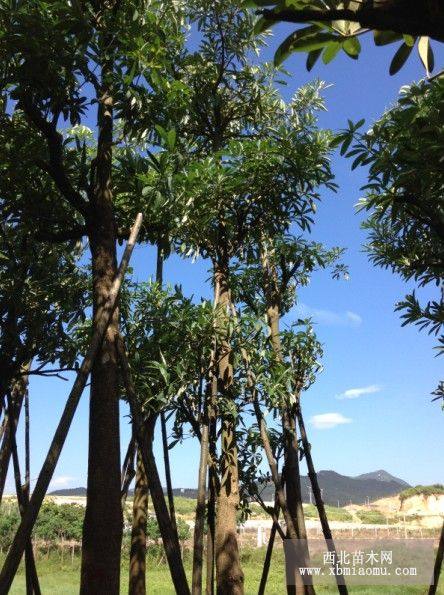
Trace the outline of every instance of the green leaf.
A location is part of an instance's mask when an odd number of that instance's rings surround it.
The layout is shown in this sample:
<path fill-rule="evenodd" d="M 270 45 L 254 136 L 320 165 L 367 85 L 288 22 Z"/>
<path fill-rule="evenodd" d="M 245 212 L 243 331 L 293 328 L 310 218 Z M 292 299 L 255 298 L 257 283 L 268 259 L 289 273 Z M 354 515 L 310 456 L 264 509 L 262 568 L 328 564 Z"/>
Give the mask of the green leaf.
<path fill-rule="evenodd" d="M 405 43 L 403 43 L 398 49 L 394 56 L 390 65 L 389 71 L 390 75 L 396 74 L 403 66 L 407 60 L 413 48 Z"/>
<path fill-rule="evenodd" d="M 260 17 L 255 23 L 253 31 L 255 35 L 259 35 L 268 29 L 273 25 L 273 21 L 263 18 L 265 17 Z"/>
<path fill-rule="evenodd" d="M 356 36 L 347 38 L 342 44 L 342 49 L 352 58 L 356 59 L 358 57 L 361 50 L 361 46 L 359 40 Z"/>
<path fill-rule="evenodd" d="M 402 40 L 403 37 L 402 34 L 391 31 L 374 31 L 374 41 L 376 46 L 382 46 L 387 45 L 396 41 Z"/>
<path fill-rule="evenodd" d="M 294 51 L 307 51 L 307 52 L 324 48 L 329 42 L 337 40 L 338 36 L 335 34 L 322 32 L 317 26 L 312 25 L 296 31 L 289 35 L 279 47 L 275 53 L 274 62 L 277 67 Z"/>
<path fill-rule="evenodd" d="M 167 136 L 167 144 L 169 149 L 172 150 L 174 149 L 176 142 L 177 135 L 176 134 L 176 130 L 174 129 L 172 129 L 168 131 Z"/>
<path fill-rule="evenodd" d="M 313 50 L 308 53 L 306 63 L 306 70 L 310 72 L 319 58 L 322 53 L 322 49 L 317 49 L 319 50 Z"/>
<path fill-rule="evenodd" d="M 415 43 L 416 39 L 416 37 L 407 34 L 403 34 L 403 38 L 405 43 L 408 45 L 412 47 Z"/>
<path fill-rule="evenodd" d="M 246 0 L 242 3 L 242 7 L 244 8 L 261 7 L 274 6 L 279 3 L 277 1 L 273 2 L 271 2 L 267 0 Z"/>
<path fill-rule="evenodd" d="M 322 54 L 322 59 L 324 64 L 328 64 L 329 63 L 334 59 L 341 48 L 341 44 L 338 42 L 330 42 L 326 47 Z"/>

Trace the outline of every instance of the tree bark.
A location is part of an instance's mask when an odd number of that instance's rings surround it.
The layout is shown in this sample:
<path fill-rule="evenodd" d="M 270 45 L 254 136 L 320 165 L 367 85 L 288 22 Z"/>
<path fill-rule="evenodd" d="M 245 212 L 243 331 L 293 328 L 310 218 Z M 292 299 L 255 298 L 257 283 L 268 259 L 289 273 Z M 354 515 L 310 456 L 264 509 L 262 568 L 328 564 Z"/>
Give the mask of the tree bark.
<path fill-rule="evenodd" d="M 174 530 L 177 532 L 177 524 L 175 512 L 175 508 L 171 474 L 169 454 L 167 432 L 165 412 L 161 411 L 160 416 L 163 453 L 166 485 L 170 516 Z M 159 238 L 157 246 L 156 275 L 156 281 L 161 289 L 162 288 L 163 282 L 163 274 L 164 254 L 162 242 L 162 238 Z M 156 322 L 154 331 L 155 335 L 159 330 L 157 320 Z"/>
<path fill-rule="evenodd" d="M 437 589 L 443 561 L 444 549 L 444 523 L 443 523 L 440 536 L 440 539 L 434 566 L 433 579 L 433 584 L 429 588 L 428 595 L 434 595 L 437 593 Z"/>
<path fill-rule="evenodd" d="M 292 524 L 287 524 L 287 534 L 290 539 L 295 539 L 291 536 L 293 527 L 297 538 L 301 543 L 305 560 L 303 565 L 309 567 L 309 556 L 300 482 L 299 457 L 298 441 L 297 437 L 294 407 L 289 400 L 282 409 L 281 414 L 284 439 L 285 479 L 286 487 L 286 506 Z M 270 340 L 277 362 L 282 362 L 283 358 L 280 334 L 280 298 L 276 271 L 269 259 L 265 240 L 262 247 L 261 259 L 264 278 L 264 292 L 267 310 L 267 320 L 270 331 Z M 292 595 L 298 592 L 313 595 L 315 590 L 311 584 L 304 585 L 300 573 L 296 571 L 295 580 L 296 585 L 287 585 L 287 594 Z M 285 509 L 282 510 L 285 516 Z M 301 542 L 305 541 L 306 546 Z"/>
<path fill-rule="evenodd" d="M 300 430 L 302 443 L 310 480 L 325 540 L 329 551 L 335 554 L 335 560 L 337 560 L 336 550 L 329 524 L 326 512 L 313 461 L 311 454 L 311 446 L 308 440 L 301 408 L 299 397 L 296 406 L 296 413 Z M 338 576 L 335 572 L 335 577 L 339 593 L 342 595 L 348 595 L 348 591 L 343 576 Z"/>
<path fill-rule="evenodd" d="M 244 576 L 241 568 L 237 538 L 237 512 L 239 505 L 239 486 L 236 433 L 236 420 L 234 414 L 226 412 L 226 408 L 221 413 L 221 466 L 220 470 L 221 478 L 217 499 L 217 508 L 215 538 L 215 550 L 217 591 L 218 595 L 244 595 Z M 221 396 L 229 402 L 233 400 L 233 372 L 231 360 L 231 348 L 228 335 L 228 324 L 231 313 L 231 298 L 228 280 L 229 271 L 228 266 L 228 259 L 223 252 L 215 266 L 215 284 L 218 288 L 217 311 L 218 325 L 223 335 L 217 352 L 218 370 L 218 386 Z M 220 247 L 224 248 L 222 239 Z"/>
<path fill-rule="evenodd" d="M 192 592 L 192 595 L 201 595 L 202 590 L 203 552 L 206 499 L 206 479 L 208 464 L 209 429 L 207 407 L 204 402 L 204 406 L 201 425 L 201 432 L 200 455 L 198 479 L 198 489 L 196 505 L 194 533 L 193 548 Z M 209 380 L 207 392 L 211 393 L 211 387 L 212 379 Z"/>
<path fill-rule="evenodd" d="M 15 434 L 21 412 L 24 396 L 24 392 L 26 384 L 23 376 L 13 386 L 11 392 L 11 398 L 7 400 L 9 402 L 5 417 L 5 428 L 3 436 L 3 440 L 0 451 L 0 505 L 1 503 L 3 494 L 11 456 L 11 447 L 12 439 Z"/>
<path fill-rule="evenodd" d="M 174 530 L 177 532 L 177 525 L 175 511 L 174 497 L 172 483 L 169 455 L 167 431 L 165 414 L 163 410 L 160 415 L 161 427 L 162 441 L 164 464 L 166 485 L 169 508 L 169 513 Z"/>
<path fill-rule="evenodd" d="M 268 579 L 275 539 L 277 531 L 277 523 L 278 522 L 274 521 L 271 529 L 269 538 L 267 548 L 261 579 L 258 591 L 258 595 L 265 595 L 265 591 Z"/>
<path fill-rule="evenodd" d="M 14 475 L 17 499 L 21 517 L 23 516 L 29 501 L 29 459 L 28 440 L 26 437 L 27 431 L 25 426 L 25 460 L 26 458 L 25 484 L 22 486 L 20 468 L 16 438 L 16 433 L 12 432 L 10 436 L 12 458 L 13 460 Z M 26 591 L 27 595 L 41 595 L 41 592 L 35 562 L 31 537 L 25 547 L 25 561 Z M 25 401 L 25 408 L 26 410 L 27 377 L 23 377 L 20 381 L 22 385 L 22 389 L 25 393 L 24 397 Z M 12 400 L 13 399 L 9 398 L 9 408 L 13 407 Z M 25 425 L 30 427 L 25 421 Z"/>
<path fill-rule="evenodd" d="M 125 511 L 125 504 L 128 493 L 129 487 L 136 473 L 134 469 L 134 461 L 136 454 L 136 443 L 133 436 L 130 441 L 128 446 L 127 451 L 122 468 L 121 481 L 121 496 L 122 510 Z"/>
<path fill-rule="evenodd" d="M 216 418 L 212 399 L 209 408 L 209 436 L 208 455 L 213 464 L 208 464 L 208 488 L 209 492 L 207 506 L 207 541 L 206 554 L 207 558 L 206 563 L 206 595 L 214 595 L 215 547 L 216 506 L 217 492 L 215 461 L 216 461 Z M 213 378 L 213 383 L 212 393 L 216 398 L 217 392 L 217 378 Z"/>
<path fill-rule="evenodd" d="M 123 525 L 121 502 L 120 461 L 120 432 L 118 378 L 118 366 L 115 342 L 119 332 L 118 309 L 115 308 L 100 350 L 94 362 L 91 375 L 87 496 L 82 545 L 81 583 L 80 594 L 87 595 L 105 592 L 109 595 L 118 595 L 120 588 L 120 562 Z M 101 67 L 101 85 L 98 112 L 98 144 L 96 160 L 96 177 L 94 190 L 91 197 L 91 212 L 87 222 L 92 260 L 93 288 L 93 330 L 97 327 L 100 309 L 107 299 L 117 269 L 116 250 L 116 224 L 114 218 L 112 188 L 113 104 L 112 89 L 113 67 L 112 50 L 109 35 L 104 33 L 101 40 L 103 56 Z"/>
<path fill-rule="evenodd" d="M 134 491 L 133 508 L 133 514 L 130 555 L 129 572 L 129 595 L 146 595 L 146 557 L 147 537 L 146 533 L 147 529 L 148 509 L 148 480 L 143 463 L 140 451 L 138 448 L 137 457 L 136 478 Z"/>
<path fill-rule="evenodd" d="M 180 544 L 176 533 L 173 528 L 166 503 L 152 448 L 152 439 L 156 417 L 149 418 L 145 424 L 141 407 L 138 402 L 124 345 L 122 338 L 119 336 L 117 342 L 117 350 L 123 378 L 127 392 L 135 435 L 141 454 L 146 474 L 149 479 L 149 487 L 170 571 L 174 587 L 178 595 L 190 595 L 190 592 L 181 556 Z"/>
<path fill-rule="evenodd" d="M 88 378 L 95 358 L 103 341 L 105 333 L 116 305 L 118 295 L 142 222 L 142 215 L 138 214 L 129 239 L 117 273 L 106 301 L 100 308 L 96 318 L 97 322 L 88 351 L 81 365 L 72 389 L 69 395 L 63 412 L 29 502 L 4 563 L 0 576 L 0 593 L 8 593 L 20 562 L 23 552 L 30 537 L 41 506 L 51 480 L 81 396 Z"/>

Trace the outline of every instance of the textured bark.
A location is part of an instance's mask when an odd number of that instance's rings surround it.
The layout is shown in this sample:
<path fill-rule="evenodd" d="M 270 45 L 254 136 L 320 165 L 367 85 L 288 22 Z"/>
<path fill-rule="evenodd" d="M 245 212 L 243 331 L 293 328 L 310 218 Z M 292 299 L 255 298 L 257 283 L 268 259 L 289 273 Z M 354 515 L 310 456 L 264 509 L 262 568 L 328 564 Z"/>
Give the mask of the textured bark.
<path fill-rule="evenodd" d="M 265 591 L 268 579 L 269 572 L 270 568 L 273 551 L 274 544 L 277 531 L 277 523 L 273 522 L 267 546 L 266 557 L 265 555 L 264 565 L 258 590 L 258 595 L 265 595 L 266 591 Z"/>
<path fill-rule="evenodd" d="M 161 429 L 164 465 L 169 511 L 172 524 L 175 531 L 177 534 L 177 524 L 175 512 L 175 508 L 171 472 L 169 454 L 165 412 L 163 410 L 160 414 Z M 163 281 L 163 273 L 164 255 L 161 238 L 159 239 L 157 247 L 156 276 L 156 281 L 159 285 L 162 289 Z M 158 324 L 157 321 L 153 332 L 157 334 L 158 328 Z"/>
<path fill-rule="evenodd" d="M 301 439 L 302 443 L 310 480 L 324 536 L 329 551 L 335 554 L 334 559 L 337 560 L 336 551 L 325 508 L 322 498 L 322 494 L 319 485 L 311 453 L 311 448 L 306 431 L 299 398 L 296 407 L 296 413 L 301 435 Z M 342 595 L 347 595 L 348 591 L 343 576 L 339 576 L 335 574 L 335 577 L 339 593 Z"/>
<path fill-rule="evenodd" d="M 146 558 L 148 506 L 148 481 L 140 452 L 138 449 L 137 458 L 136 479 L 135 483 L 133 505 L 133 514 L 130 555 L 129 572 L 129 595 L 146 595 Z"/>
<path fill-rule="evenodd" d="M 141 407 L 137 398 L 125 349 L 123 339 L 119 337 L 117 343 L 117 348 L 123 379 L 127 392 L 135 435 L 141 454 L 146 474 L 149 479 L 149 487 L 170 571 L 173 584 L 178 595 L 189 595 L 190 592 L 181 556 L 180 544 L 171 522 L 158 472 L 156 463 L 152 449 L 152 440 L 156 418 L 154 416 L 145 423 Z"/>
<path fill-rule="evenodd" d="M 121 496 L 122 510 L 124 510 L 130 484 L 135 476 L 136 472 L 134 468 L 134 461 L 136 454 L 136 443 L 133 436 L 129 443 L 122 468 L 121 481 Z"/>
<path fill-rule="evenodd" d="M 8 593 L 20 562 L 23 552 L 30 537 L 39 511 L 51 480 L 81 396 L 84 389 L 94 361 L 102 343 L 116 304 L 118 295 L 142 222 L 142 215 L 139 214 L 132 230 L 117 274 L 105 304 L 102 305 L 97 315 L 97 319 L 90 346 L 77 374 L 73 387 L 69 395 L 63 412 L 29 502 L 4 563 L 0 576 L 0 593 Z"/>
<path fill-rule="evenodd" d="M 208 528 L 207 533 L 206 562 L 206 595 L 214 595 L 215 553 L 215 534 L 216 512 L 217 487 L 216 482 L 216 470 L 214 464 L 208 466 L 208 490 L 209 492 L 207 506 L 207 522 Z M 214 409 L 212 403 L 210 403 L 209 412 L 209 439 L 208 454 L 211 461 L 216 461 L 216 422 Z M 217 380 L 215 377 L 212 382 L 214 398 L 217 394 Z"/>
<path fill-rule="evenodd" d="M 123 524 L 121 503 L 119 403 L 118 382 L 118 366 L 115 342 L 119 331 L 117 307 L 113 313 L 101 347 L 92 369 L 90 398 L 87 497 L 82 543 L 81 594 L 86 595 L 105 592 L 109 595 L 118 595 L 120 588 L 120 561 Z M 97 327 L 97 315 L 107 298 L 117 270 L 116 251 L 116 224 L 114 218 L 111 180 L 113 132 L 113 102 L 111 84 L 113 74 L 112 51 L 107 49 L 101 67 L 101 84 L 98 113 L 98 144 L 96 160 L 96 177 L 94 191 L 91 197 L 91 213 L 88 219 L 88 228 L 92 260 L 93 286 L 93 329 Z M 109 46 L 111 40 L 104 34 L 101 41 L 103 47 Z"/>
<path fill-rule="evenodd" d="M 169 509 L 169 513 L 173 527 L 177 534 L 177 524 L 176 520 L 174 499 L 170 465 L 167 433 L 165 413 L 161 412 L 160 416 L 161 426 L 162 441 L 165 476 Z"/>
<path fill-rule="evenodd" d="M 294 406 L 289 400 L 282 409 L 281 413 L 284 442 L 285 475 L 286 489 L 286 506 L 283 512 L 285 517 L 287 509 L 289 517 L 286 521 L 288 538 L 293 539 L 295 533 L 297 539 L 306 541 L 307 537 L 300 484 L 299 453 L 296 427 Z M 261 259 L 264 278 L 264 291 L 267 308 L 267 321 L 269 326 L 271 343 L 277 361 L 281 362 L 283 357 L 280 336 L 280 305 L 279 286 L 276 271 L 269 259 L 265 240 L 261 254 Z M 300 572 L 295 572 L 295 586 L 287 585 L 287 593 L 291 595 L 298 593 L 314 594 L 314 587 L 309 584 L 304 586 Z M 309 566 L 308 544 L 304 547 L 305 567 Z"/>
<path fill-rule="evenodd" d="M 22 488 L 24 508 L 28 505 L 30 493 L 30 422 L 29 399 L 29 394 L 28 387 L 26 387 L 24 398 L 25 428 L 24 430 L 25 438 L 25 480 Z M 37 594 L 41 593 L 37 575 L 32 544 L 32 540 L 30 539 L 25 551 L 26 586 L 28 595 Z M 20 479 L 20 471 L 17 458 L 17 465 L 18 479 Z"/>
<path fill-rule="evenodd" d="M 5 427 L 3 435 L 3 440 L 0 451 L 0 505 L 1 503 L 7 475 L 11 456 L 11 447 L 12 441 L 15 435 L 22 408 L 24 398 L 26 391 L 28 381 L 26 376 L 22 376 L 13 384 L 10 398 L 8 398 L 8 407 L 5 416 Z"/>
<path fill-rule="evenodd" d="M 192 590 L 192 595 L 201 595 L 202 590 L 203 553 L 206 500 L 206 479 L 208 463 L 209 425 L 206 405 L 204 405 L 203 418 L 201 424 L 201 432 L 200 455 L 198 478 L 198 489 L 196 505 L 194 533 L 193 548 Z M 211 393 L 211 380 L 208 389 Z"/>
<path fill-rule="evenodd" d="M 273 454 L 265 421 L 261 412 L 259 404 L 255 398 L 253 404 L 263 446 L 269 466 L 273 483 L 275 488 L 275 497 L 278 504 L 283 513 L 287 528 L 287 534 L 290 539 L 299 539 L 298 524 L 295 525 L 293 518 L 290 513 L 288 508 L 282 483 L 279 476 L 277 464 Z M 272 527 L 276 530 L 276 527 Z"/>
<path fill-rule="evenodd" d="M 437 589 L 442 566 L 443 562 L 444 550 L 444 522 L 441 530 L 440 539 L 437 552 L 435 560 L 433 576 L 433 584 L 429 588 L 428 595 L 434 595 L 437 593 Z"/>
<path fill-rule="evenodd" d="M 244 578 L 240 563 L 239 551 L 237 539 L 237 512 L 239 505 L 239 485 L 235 418 L 224 411 L 221 415 L 221 466 L 220 471 L 221 477 L 217 500 L 217 508 L 215 538 L 215 550 L 217 591 L 218 595 L 243 595 L 244 589 Z M 218 315 L 218 325 L 225 336 L 232 305 L 228 281 L 228 260 L 223 253 L 215 267 L 215 284 L 218 289 L 217 309 Z M 218 369 L 218 386 L 220 394 L 226 399 L 232 399 L 233 371 L 231 361 L 231 350 L 229 339 L 226 335 L 220 342 L 217 353 Z"/>
<path fill-rule="evenodd" d="M 12 432 L 10 436 L 12 458 L 13 460 L 14 475 L 17 499 L 21 516 L 22 517 L 29 502 L 29 411 L 26 405 L 27 401 L 27 377 L 23 377 L 20 382 L 21 388 L 24 392 L 25 408 L 25 482 L 22 486 L 20 467 L 16 439 L 16 433 Z M 25 547 L 25 561 L 26 591 L 27 595 L 40 595 L 41 593 L 35 562 L 31 537 Z M 9 409 L 13 407 L 12 398 L 9 398 Z"/>

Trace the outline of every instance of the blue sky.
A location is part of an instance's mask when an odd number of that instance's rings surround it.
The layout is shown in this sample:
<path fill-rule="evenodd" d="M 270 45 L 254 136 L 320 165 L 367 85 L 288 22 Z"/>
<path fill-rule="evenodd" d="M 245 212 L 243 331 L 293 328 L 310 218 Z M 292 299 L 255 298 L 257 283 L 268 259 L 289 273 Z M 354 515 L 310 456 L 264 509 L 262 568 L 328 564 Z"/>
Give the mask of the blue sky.
<path fill-rule="evenodd" d="M 443 482 L 443 414 L 439 406 L 431 401 L 430 393 L 442 378 L 443 360 L 433 356 L 434 339 L 412 327 L 402 327 L 393 306 L 410 288 L 391 272 L 374 268 L 361 249 L 366 236 L 360 228 L 361 217 L 356 214 L 354 206 L 361 195 L 359 188 L 365 181 L 365 169 L 350 171 L 350 162 L 336 155 L 332 164 L 340 190 L 337 194 L 323 193 L 312 237 L 330 246 L 339 245 L 348 248 L 344 259 L 350 267 L 350 281 L 332 281 L 327 273 L 315 274 L 309 287 L 301 290 L 299 307 L 287 317 L 288 322 L 301 313 L 313 315 L 319 339 L 324 343 L 324 371 L 317 382 L 303 397 L 303 406 L 316 469 L 332 469 L 342 474 L 353 475 L 383 468 L 413 484 Z M 282 95 L 289 98 L 301 84 L 319 77 L 332 85 L 325 93 L 328 111 L 320 116 L 320 125 L 337 130 L 345 126 L 348 118 L 355 121 L 364 117 L 368 125 L 396 101 L 400 87 L 425 75 L 418 57 L 413 55 L 398 75 L 389 78 L 388 66 L 396 47 L 376 48 L 366 39 L 360 59 L 355 62 L 342 54 L 326 67 L 320 62 L 311 73 L 305 72 L 305 55 L 295 54 L 284 64 L 291 75 Z M 30 386 L 31 414 L 32 478 L 36 478 L 50 442 L 72 382 L 33 377 Z M 55 473 L 51 488 L 86 486 L 88 420 L 88 395 L 85 391 Z M 201 261 L 193 264 L 173 256 L 165 265 L 166 282 L 182 283 L 185 293 L 210 296 L 211 290 L 205 283 L 208 276 L 206 263 Z M 198 445 L 190 439 L 171 451 L 174 487 L 194 487 L 197 482 Z M 136 278 L 143 280 L 154 272 L 154 250 L 145 246 L 137 246 L 133 260 Z M 261 57 L 271 59 L 273 49 L 288 29 L 277 27 Z M 122 403 L 122 451 L 126 448 L 129 437 L 127 411 Z M 163 476 L 159 439 L 156 450 L 160 470 Z M 7 491 L 14 491 L 11 475 L 7 483 Z M 442 61 L 444 51 L 436 54 L 438 66 Z M 22 440 L 22 428 L 17 439 Z"/>

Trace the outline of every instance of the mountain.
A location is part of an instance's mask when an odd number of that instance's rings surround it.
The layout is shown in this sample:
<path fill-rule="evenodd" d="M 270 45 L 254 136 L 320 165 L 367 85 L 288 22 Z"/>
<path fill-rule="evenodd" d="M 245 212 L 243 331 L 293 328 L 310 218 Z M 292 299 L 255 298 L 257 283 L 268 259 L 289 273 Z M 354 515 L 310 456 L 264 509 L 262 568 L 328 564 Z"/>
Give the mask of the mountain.
<path fill-rule="evenodd" d="M 72 488 L 60 489 L 53 491 L 48 494 L 50 496 L 81 497 L 86 497 L 87 491 L 85 487 L 78 487 Z M 173 491 L 174 496 L 181 496 L 185 498 L 196 499 L 197 497 L 197 489 L 193 488 L 174 488 Z M 129 490 L 127 495 L 132 496 L 133 494 L 133 490 Z M 166 495 L 166 488 L 164 488 L 164 492 Z"/>
<path fill-rule="evenodd" d="M 78 487 L 74 488 L 69 488 L 61 489 L 53 491 L 48 494 L 50 496 L 58 496 L 81 497 L 85 497 L 87 493 L 87 491 L 85 487 Z"/>
<path fill-rule="evenodd" d="M 410 487 L 408 483 L 401 479 L 394 476 L 387 472 L 383 470 L 379 470 L 361 475 L 355 477 L 355 479 L 368 480 L 374 480 L 399 483 L 402 486 L 406 487 Z"/>
<path fill-rule="evenodd" d="M 318 472 L 318 480 L 320 488 L 322 492 L 323 499 L 326 504 L 344 506 L 350 504 L 361 504 L 381 498 L 395 495 L 403 491 L 406 487 L 410 487 L 408 483 L 391 475 L 385 471 L 381 470 L 354 477 L 345 476 L 330 470 L 323 470 Z M 302 497 L 304 502 L 310 502 L 311 486 L 308 476 L 301 476 L 301 483 Z M 272 501 L 274 498 L 274 489 L 272 485 L 267 485 L 261 493 L 262 497 L 265 501 Z M 311 501 L 314 502 L 313 495 Z"/>
<path fill-rule="evenodd" d="M 395 477 L 383 470 L 379 470 L 354 477 L 345 476 L 330 470 L 323 470 L 318 472 L 318 481 L 323 495 L 323 499 L 326 504 L 344 506 L 350 504 L 361 504 L 381 498 L 398 494 L 409 486 L 407 482 Z M 86 489 L 80 486 L 79 488 L 63 489 L 53 491 L 48 495 L 68 496 L 73 497 L 86 495 Z M 301 476 L 301 484 L 303 502 L 310 502 L 311 485 L 308 476 Z M 173 491 L 175 496 L 181 496 L 187 498 L 195 499 L 198 491 L 192 488 L 175 488 Z M 261 490 L 262 498 L 266 501 L 274 501 L 274 489 L 271 483 Z M 133 494 L 130 490 L 129 495 Z"/>

